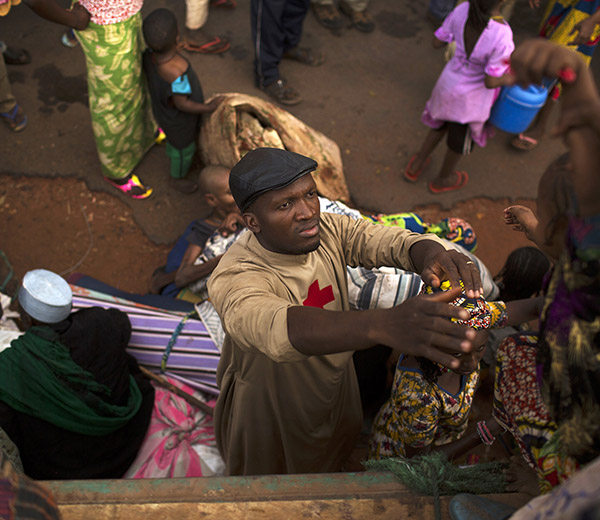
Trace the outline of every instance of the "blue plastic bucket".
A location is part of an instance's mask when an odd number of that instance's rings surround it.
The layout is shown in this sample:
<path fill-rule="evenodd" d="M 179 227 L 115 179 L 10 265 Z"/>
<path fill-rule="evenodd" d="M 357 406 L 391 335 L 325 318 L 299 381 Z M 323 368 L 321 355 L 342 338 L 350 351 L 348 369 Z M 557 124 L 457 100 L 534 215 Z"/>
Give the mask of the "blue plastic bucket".
<path fill-rule="evenodd" d="M 499 96 L 492 108 L 489 121 L 499 129 L 509 133 L 517 134 L 523 132 L 527 129 L 546 100 L 548 95 L 548 91 L 545 87 L 537 85 L 531 85 L 524 89 L 517 85 L 507 87 L 503 87 Z"/>

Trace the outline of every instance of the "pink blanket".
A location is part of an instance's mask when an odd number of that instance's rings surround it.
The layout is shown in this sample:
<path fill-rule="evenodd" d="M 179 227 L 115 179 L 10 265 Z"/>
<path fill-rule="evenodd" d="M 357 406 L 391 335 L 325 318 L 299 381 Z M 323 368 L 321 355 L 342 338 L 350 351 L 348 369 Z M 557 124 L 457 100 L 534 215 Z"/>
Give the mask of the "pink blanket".
<path fill-rule="evenodd" d="M 153 478 L 198 477 L 218 474 L 223 466 L 216 448 L 212 418 L 173 393 L 160 387 L 156 387 L 154 408 L 148 431 L 135 461 L 126 473 L 125 478 Z M 202 401 L 202 395 L 174 379 L 169 379 L 170 382 Z M 214 408 L 215 400 L 206 403 Z"/>

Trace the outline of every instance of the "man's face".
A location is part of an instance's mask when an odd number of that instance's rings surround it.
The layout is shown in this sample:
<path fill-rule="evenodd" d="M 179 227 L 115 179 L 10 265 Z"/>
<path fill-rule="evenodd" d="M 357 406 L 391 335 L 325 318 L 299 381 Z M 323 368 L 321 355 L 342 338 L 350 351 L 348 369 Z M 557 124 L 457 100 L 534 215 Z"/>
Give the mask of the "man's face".
<path fill-rule="evenodd" d="M 248 228 L 254 232 L 261 245 L 271 251 L 283 254 L 305 254 L 318 248 L 320 242 L 320 211 L 315 182 L 310 174 L 306 174 L 288 186 L 277 190 L 270 191 L 258 197 L 244 215 L 244 219 Z"/>

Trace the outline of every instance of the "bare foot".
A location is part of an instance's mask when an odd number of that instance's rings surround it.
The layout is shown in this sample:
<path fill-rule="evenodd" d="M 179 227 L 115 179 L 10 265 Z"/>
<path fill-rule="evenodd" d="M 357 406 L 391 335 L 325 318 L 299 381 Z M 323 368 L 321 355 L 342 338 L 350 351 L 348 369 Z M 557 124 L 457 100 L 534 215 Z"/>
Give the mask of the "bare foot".
<path fill-rule="evenodd" d="M 538 496 L 540 492 L 537 473 L 528 465 L 520 455 L 515 455 L 510 458 L 510 464 L 509 468 L 505 470 L 505 476 L 507 481 L 506 492 L 524 493 L 533 497 Z"/>
<path fill-rule="evenodd" d="M 510 206 L 504 209 L 504 220 L 506 225 L 512 225 L 514 230 L 524 232 L 528 239 L 535 242 L 535 235 L 538 225 L 538 220 L 533 211 L 529 208 L 519 205 L 513 205 L 515 206 Z"/>

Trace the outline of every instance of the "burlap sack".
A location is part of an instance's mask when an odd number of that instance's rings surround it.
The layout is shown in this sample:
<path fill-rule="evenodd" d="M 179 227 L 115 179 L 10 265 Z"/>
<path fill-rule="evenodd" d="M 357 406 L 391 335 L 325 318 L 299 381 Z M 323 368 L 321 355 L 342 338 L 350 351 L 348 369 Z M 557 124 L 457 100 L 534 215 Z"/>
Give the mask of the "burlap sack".
<path fill-rule="evenodd" d="M 204 164 L 221 165 L 232 167 L 250 150 L 259 147 L 274 147 L 286 149 L 312 158 L 317 161 L 318 167 L 314 175 L 319 194 L 333 200 L 339 200 L 348 203 L 350 198 L 344 175 L 340 151 L 336 143 L 318 131 L 314 130 L 286 111 L 260 98 L 243 94 L 229 93 L 218 96 L 224 98 L 215 112 L 203 118 L 202 129 L 200 133 L 199 147 Z"/>

